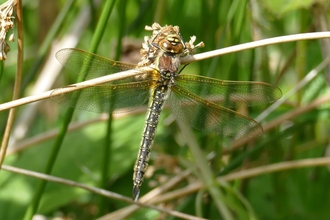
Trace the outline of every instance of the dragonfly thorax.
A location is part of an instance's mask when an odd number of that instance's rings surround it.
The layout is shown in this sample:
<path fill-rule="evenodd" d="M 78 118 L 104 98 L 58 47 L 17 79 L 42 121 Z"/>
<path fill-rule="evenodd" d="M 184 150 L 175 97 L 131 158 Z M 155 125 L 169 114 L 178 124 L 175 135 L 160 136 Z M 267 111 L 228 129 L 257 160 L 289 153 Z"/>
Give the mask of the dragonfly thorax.
<path fill-rule="evenodd" d="M 173 81 L 174 79 L 178 74 L 178 70 L 181 64 L 180 61 L 180 57 L 178 56 L 167 55 L 164 51 L 163 53 L 160 53 L 156 60 L 156 67 L 159 72 L 160 72 L 161 80 L 169 81 Z"/>

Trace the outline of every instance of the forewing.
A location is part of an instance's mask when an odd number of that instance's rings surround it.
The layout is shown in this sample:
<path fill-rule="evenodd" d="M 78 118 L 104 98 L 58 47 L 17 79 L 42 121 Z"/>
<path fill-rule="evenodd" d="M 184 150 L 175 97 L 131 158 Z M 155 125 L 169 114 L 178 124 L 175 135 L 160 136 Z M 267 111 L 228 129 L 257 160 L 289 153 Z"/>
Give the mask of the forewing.
<path fill-rule="evenodd" d="M 219 105 L 230 108 L 234 108 L 240 106 L 252 106 L 274 102 L 282 96 L 282 93 L 280 89 L 276 87 L 266 83 L 260 82 L 238 81 L 233 81 L 219 80 L 212 78 L 205 77 L 193 75 L 180 75 L 175 80 L 176 84 L 181 86 L 196 94 L 201 97 Z"/>
<path fill-rule="evenodd" d="M 60 50 L 56 53 L 56 57 L 59 62 L 64 66 L 79 75 L 84 76 L 85 80 L 91 79 L 111 74 L 132 69 L 133 69 L 137 66 L 133 64 L 116 61 L 91 53 L 77 49 L 73 48 L 68 48 Z M 122 80 L 117 82 L 117 84 L 132 82 L 136 81 L 137 77 L 130 77 L 130 79 Z M 141 72 L 141 74 L 147 74 L 145 73 Z"/>
<path fill-rule="evenodd" d="M 169 99 L 171 107 L 177 118 L 197 129 L 212 133 L 218 133 L 227 137 L 241 137 L 244 135 L 250 135 L 252 136 L 262 134 L 262 127 L 257 122 L 250 118 L 234 111 L 207 100 L 186 89 L 180 85 L 177 84 L 171 87 L 171 91 Z"/>

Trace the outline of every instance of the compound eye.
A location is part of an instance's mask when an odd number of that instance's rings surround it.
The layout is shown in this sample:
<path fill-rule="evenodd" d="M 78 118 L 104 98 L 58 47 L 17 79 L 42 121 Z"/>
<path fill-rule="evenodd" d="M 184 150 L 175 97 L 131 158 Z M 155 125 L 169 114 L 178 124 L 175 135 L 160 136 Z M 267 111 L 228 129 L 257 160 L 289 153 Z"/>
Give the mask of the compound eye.
<path fill-rule="evenodd" d="M 164 40 L 163 42 L 162 40 L 160 47 L 161 45 L 161 47 L 164 51 L 168 51 L 171 50 L 172 46 L 168 41 Z"/>

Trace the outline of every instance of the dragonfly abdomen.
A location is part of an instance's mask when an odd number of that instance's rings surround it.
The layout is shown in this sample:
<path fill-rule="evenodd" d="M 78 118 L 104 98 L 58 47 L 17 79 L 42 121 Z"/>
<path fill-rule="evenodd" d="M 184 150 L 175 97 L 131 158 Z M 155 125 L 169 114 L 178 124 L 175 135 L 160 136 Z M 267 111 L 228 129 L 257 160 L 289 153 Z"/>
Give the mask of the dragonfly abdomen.
<path fill-rule="evenodd" d="M 158 123 L 159 123 L 159 118 L 162 108 L 164 104 L 166 95 L 167 95 L 168 87 L 163 85 L 159 85 L 154 89 L 149 103 L 149 107 L 146 119 L 145 126 L 143 131 L 142 138 L 138 155 L 134 168 L 133 183 L 133 198 L 135 201 L 139 198 L 140 188 L 142 184 L 144 175 L 147 169 L 150 156 L 150 150 L 152 146 L 154 139 Z"/>

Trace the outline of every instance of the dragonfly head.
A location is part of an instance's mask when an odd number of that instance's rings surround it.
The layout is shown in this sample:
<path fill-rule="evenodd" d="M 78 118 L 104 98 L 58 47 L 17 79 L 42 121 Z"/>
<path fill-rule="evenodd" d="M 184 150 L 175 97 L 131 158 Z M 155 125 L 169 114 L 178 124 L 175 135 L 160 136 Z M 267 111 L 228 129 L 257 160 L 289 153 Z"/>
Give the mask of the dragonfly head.
<path fill-rule="evenodd" d="M 180 35 L 174 32 L 170 33 L 163 39 L 159 41 L 159 48 L 165 52 L 173 55 L 182 54 L 185 49 L 185 45 Z"/>

